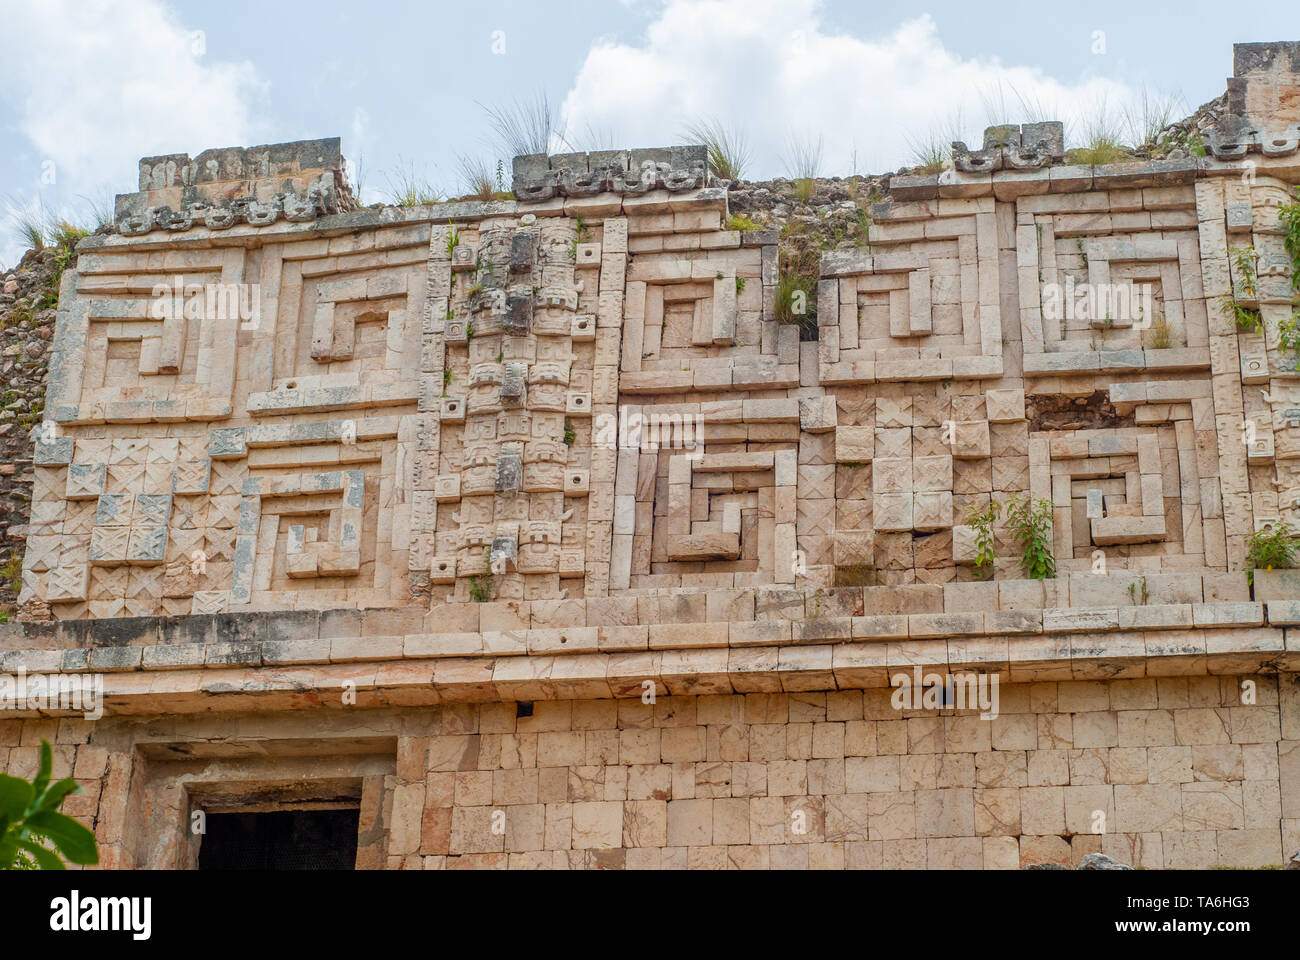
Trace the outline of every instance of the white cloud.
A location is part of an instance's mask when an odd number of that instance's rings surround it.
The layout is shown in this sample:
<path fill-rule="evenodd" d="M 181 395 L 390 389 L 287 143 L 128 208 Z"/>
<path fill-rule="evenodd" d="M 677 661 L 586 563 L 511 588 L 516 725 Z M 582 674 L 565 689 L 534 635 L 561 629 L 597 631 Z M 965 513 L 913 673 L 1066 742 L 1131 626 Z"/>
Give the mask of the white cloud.
<path fill-rule="evenodd" d="M 187 25 L 161 0 L 43 0 L 39 2 L 3 2 L 5 32 L 14 40 L 0 59 L 0 84 L 19 133 L 29 142 L 19 151 L 33 157 L 31 172 L 9 167 L 24 203 L 39 189 L 46 207 L 68 208 L 78 195 L 132 191 L 137 183 L 136 166 L 139 157 L 253 143 L 262 131 L 256 121 L 257 107 L 267 87 L 249 62 L 222 62 L 202 32 Z M 41 164 L 52 160 L 55 184 L 41 183 Z M 11 238 L 5 235 L 0 260 L 12 263 Z"/>
<path fill-rule="evenodd" d="M 668 0 L 639 45 L 600 40 L 591 48 L 563 104 L 568 129 L 615 129 L 628 147 L 681 142 L 683 128 L 691 119 L 713 117 L 744 129 L 753 155 L 749 176 L 778 176 L 786 172 L 782 157 L 790 140 L 824 138 L 823 174 L 846 174 L 856 172 L 883 172 L 910 163 L 911 145 L 933 135 L 941 142 L 957 137 L 976 147 L 992 113 L 997 123 L 1057 118 L 1077 127 L 1104 102 L 1113 112 L 1131 102 L 1135 92 L 1123 84 L 1099 77 L 1068 84 L 1046 75 L 1039 67 L 963 58 L 945 48 L 936 23 L 927 13 L 901 24 L 880 37 L 862 38 L 834 32 L 822 22 L 819 0 Z"/>

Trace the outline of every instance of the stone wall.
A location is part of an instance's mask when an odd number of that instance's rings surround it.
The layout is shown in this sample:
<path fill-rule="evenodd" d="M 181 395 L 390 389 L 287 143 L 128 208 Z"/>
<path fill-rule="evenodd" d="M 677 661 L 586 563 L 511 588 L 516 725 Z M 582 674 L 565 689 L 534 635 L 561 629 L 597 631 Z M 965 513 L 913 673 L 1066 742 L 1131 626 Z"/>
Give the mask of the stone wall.
<path fill-rule="evenodd" d="M 0 400 L 0 544 L 0 603 L 11 612 L 21 588 L 21 569 L 30 516 L 33 478 L 33 437 L 43 421 L 45 383 L 54 330 L 55 306 L 53 294 L 57 289 L 58 258 L 68 255 L 67 249 L 55 248 L 29 252 L 18 266 L 4 275 L 0 292 L 0 377 L 4 385 Z"/>
<path fill-rule="evenodd" d="M 1074 864 L 1093 851 L 1145 868 L 1259 867 L 1278 864 L 1300 839 L 1300 688 L 1293 677 L 1258 679 L 1250 705 L 1243 705 L 1240 678 L 1206 677 L 1016 684 L 1000 688 L 998 717 L 986 721 L 972 711 L 896 710 L 889 690 L 570 701 L 446 705 L 423 711 L 318 711 L 310 729 L 300 714 L 244 715 L 235 726 L 204 720 L 0 722 L 0 761 L 22 776 L 34 773 L 40 737 L 55 743 L 55 776 L 75 775 L 87 792 L 68 799 L 68 811 L 94 822 L 110 866 L 173 867 L 193 862 L 192 813 L 221 804 L 226 779 L 238 778 L 264 798 L 274 780 L 351 775 L 362 814 L 360 866 L 397 868 L 1014 869 L 1030 863 Z M 276 745 L 306 734 L 319 748 L 276 758 Z M 330 748 L 346 741 L 345 761 Z"/>
<path fill-rule="evenodd" d="M 1004 523 L 994 524 L 992 566 L 980 564 L 972 515 L 1026 495 L 1049 506 L 1055 569 L 1148 575 L 1243 569 L 1249 535 L 1285 520 L 1300 525 L 1300 383 L 1286 338 L 1295 274 L 1277 212 L 1291 197 L 1297 155 L 1278 81 L 1289 47 L 1250 58 L 1241 103 L 1281 112 L 1226 116 L 1207 133 L 1214 155 L 1080 167 L 1065 162 L 1060 123 L 991 128 L 980 150 L 956 144 L 951 170 L 892 178 L 863 235 L 822 255 L 812 303 L 791 303 L 776 230 L 729 230 L 727 186 L 711 183 L 703 147 L 516 158 L 514 201 L 351 211 L 335 140 L 141 160 L 140 192 L 119 198 L 117 233 L 85 239 L 65 279 L 50 378 L 49 441 L 38 449 L 23 596 L 29 617 L 81 618 L 506 600 L 538 600 L 660 590 L 965 582 L 1022 575 L 1017 545 Z M 1053 413 L 1080 403 L 1093 414 L 1062 423 Z M 791 315 L 816 316 L 815 339 Z"/>
<path fill-rule="evenodd" d="M 138 192 L 118 197 L 114 230 L 84 239 L 61 283 L 16 623 L 0 628 L 0 669 L 102 682 L 105 718 L 88 726 L 67 709 L 21 703 L 5 730 L 10 769 L 24 770 L 49 732 L 109 806 L 79 799 L 117 865 L 192 865 L 197 840 L 173 829 L 193 806 L 302 802 L 300 789 L 363 807 L 362 865 L 1004 866 L 1100 850 L 1147 865 L 1271 865 L 1297 842 L 1295 672 L 1300 663 L 1300 571 L 1247 569 L 1250 537 L 1300 522 L 1300 375 L 1288 333 L 1298 270 L 1279 215 L 1300 182 L 1300 52 L 1288 44 L 1241 45 L 1222 110 L 1204 130 L 1209 152 L 1086 167 L 1067 162 L 1059 122 L 990 128 L 978 148 L 956 143 L 948 170 L 890 177 L 887 195 L 801 278 L 778 231 L 736 221 L 699 145 L 514 158 L 514 199 L 355 210 L 335 139 L 142 159 Z M 891 711 L 888 690 L 916 671 L 1004 685 L 999 719 Z M 1043 508 L 1046 570 L 1002 519 L 984 535 L 974 515 L 1028 497 Z M 507 833 L 482 832 L 503 805 Z M 809 833 L 780 833 L 800 813 Z"/>

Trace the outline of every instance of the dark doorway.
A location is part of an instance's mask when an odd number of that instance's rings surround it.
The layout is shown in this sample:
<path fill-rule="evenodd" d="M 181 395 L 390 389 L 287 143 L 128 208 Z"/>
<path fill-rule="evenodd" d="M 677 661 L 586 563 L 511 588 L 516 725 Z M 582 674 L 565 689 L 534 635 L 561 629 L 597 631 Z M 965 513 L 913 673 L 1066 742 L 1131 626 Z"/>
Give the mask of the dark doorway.
<path fill-rule="evenodd" d="M 312 810 L 213 814 L 208 815 L 199 853 L 199 870 L 352 870 L 355 866 L 359 813 L 357 809 Z"/>

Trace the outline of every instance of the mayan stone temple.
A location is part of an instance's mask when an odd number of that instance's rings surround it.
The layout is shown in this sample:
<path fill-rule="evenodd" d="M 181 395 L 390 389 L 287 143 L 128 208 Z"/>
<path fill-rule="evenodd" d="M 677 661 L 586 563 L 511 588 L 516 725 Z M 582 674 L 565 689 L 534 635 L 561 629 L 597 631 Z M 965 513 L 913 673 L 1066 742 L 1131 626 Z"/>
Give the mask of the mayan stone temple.
<path fill-rule="evenodd" d="M 355 868 L 1019 868 L 1101 855 L 1145 868 L 1281 867 L 1300 845 L 1300 570 L 1248 564 L 1251 545 L 1274 529 L 1300 529 L 1300 376 L 1293 314 L 1300 239 L 1282 215 L 1300 184 L 1300 42 L 1237 45 L 1223 112 L 1195 155 L 1090 166 L 1067 162 L 1060 122 L 992 128 L 938 174 L 894 176 L 857 244 L 824 251 L 809 299 L 785 289 L 779 230 L 735 228 L 729 183 L 713 177 L 702 145 L 514 158 L 513 199 L 362 208 L 352 196 L 337 138 L 142 158 L 137 191 L 117 196 L 114 228 L 83 239 L 62 279 L 16 621 L 0 626 L 0 674 L 49 689 L 103 691 L 97 704 L 11 702 L 0 718 L 0 769 L 31 778 L 43 738 L 54 746 L 55 772 L 84 786 L 63 808 L 95 831 L 105 868 L 191 868 L 222 857 L 220 824 L 231 814 L 318 813 L 334 819 L 321 861 Z"/>

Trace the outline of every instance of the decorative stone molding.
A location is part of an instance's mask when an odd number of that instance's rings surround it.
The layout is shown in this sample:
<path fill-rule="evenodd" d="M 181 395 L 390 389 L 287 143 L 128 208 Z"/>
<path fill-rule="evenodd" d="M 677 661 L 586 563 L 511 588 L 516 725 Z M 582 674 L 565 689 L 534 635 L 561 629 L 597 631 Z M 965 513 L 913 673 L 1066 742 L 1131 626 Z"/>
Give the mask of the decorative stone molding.
<path fill-rule="evenodd" d="M 675 193 L 696 190 L 709 185 L 706 148 L 701 145 L 644 150 L 579 153 L 549 156 L 539 154 L 516 157 L 513 162 L 513 190 L 517 200 L 523 202 L 545 201 L 557 197 L 585 198 L 604 193 L 640 195 L 659 189 Z"/>
<path fill-rule="evenodd" d="M 182 233 L 198 225 L 221 231 L 242 223 L 255 227 L 268 226 L 281 219 L 293 222 L 308 222 L 324 215 L 346 212 L 356 207 L 348 186 L 338 138 L 250 147 L 208 150 L 193 158 L 183 154 L 143 158 L 140 162 L 140 192 L 116 196 L 114 222 L 116 232 L 125 237 L 143 236 L 156 229 Z"/>

